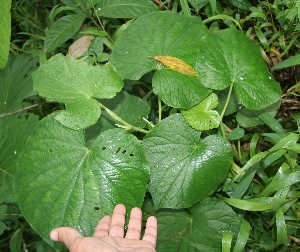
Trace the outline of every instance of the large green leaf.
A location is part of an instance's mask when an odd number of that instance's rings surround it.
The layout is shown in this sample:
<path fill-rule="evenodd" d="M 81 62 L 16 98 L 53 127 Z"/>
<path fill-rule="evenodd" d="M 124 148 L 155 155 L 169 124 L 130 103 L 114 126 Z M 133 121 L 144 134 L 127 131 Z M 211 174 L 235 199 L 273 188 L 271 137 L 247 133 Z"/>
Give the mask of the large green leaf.
<path fill-rule="evenodd" d="M 143 118 L 147 119 L 150 112 L 150 106 L 148 102 L 136 96 L 131 95 L 125 92 L 119 92 L 114 98 L 107 100 L 101 100 L 101 103 L 107 107 L 126 122 L 134 126 L 143 128 L 147 124 Z M 118 124 L 119 122 L 115 120 L 104 110 L 101 115 L 97 123 L 86 130 L 86 134 L 89 139 L 108 129 L 115 128 L 115 124 Z"/>
<path fill-rule="evenodd" d="M 6 67 L 0 71 L 0 114 L 6 112 L 12 112 L 19 109 L 24 107 L 23 99 L 31 95 L 33 90 L 32 85 L 31 72 L 37 68 L 37 58 L 34 58 L 23 55 L 18 56 L 9 58 Z"/>
<path fill-rule="evenodd" d="M 222 90 L 232 85 L 240 103 L 250 109 L 258 110 L 266 107 L 274 103 L 280 99 L 281 90 L 279 85 L 270 74 L 258 48 L 252 41 L 240 32 L 232 28 L 214 33 L 210 33 L 202 39 L 199 56 L 196 65 L 196 70 L 199 74 L 199 78 L 206 87 L 218 90 Z"/>
<path fill-rule="evenodd" d="M 1 22 L 0 30 L 0 68 L 3 68 L 6 64 L 8 57 L 10 44 L 11 26 L 11 16 L 10 12 L 11 4 L 11 0 L 0 0 L 0 7 L 1 5 L 0 12 L 0 24 Z"/>
<path fill-rule="evenodd" d="M 207 198 L 190 208 L 188 212 L 184 210 L 176 211 L 164 211 L 157 214 L 158 224 L 158 235 L 157 252 L 169 251 L 210 252 L 221 252 L 221 243 L 224 232 L 232 233 L 236 237 L 239 231 L 240 223 L 236 215 L 232 209 L 221 200 Z"/>
<path fill-rule="evenodd" d="M 0 196 L 0 202 L 17 202 L 14 191 L 13 185 L 15 178 L 15 174 L 16 164 L 20 153 L 23 149 L 25 147 L 26 141 L 29 136 L 35 128 L 38 122 L 38 118 L 34 116 L 30 116 L 27 120 L 25 117 L 9 116 L 10 117 L 0 118 Z"/>
<path fill-rule="evenodd" d="M 44 44 L 44 48 L 47 53 L 52 51 L 62 44 L 64 42 L 71 38 L 78 30 L 83 22 L 85 18 L 85 16 L 81 14 L 70 14 L 72 15 L 68 15 L 64 16 L 53 23 L 53 24 L 47 32 L 46 37 Z"/>
<path fill-rule="evenodd" d="M 99 16 L 107 17 L 112 18 L 136 18 L 140 16 L 154 11 L 158 11 L 158 8 L 152 1 L 148 0 L 103 0 L 95 7 L 98 11 Z"/>
<path fill-rule="evenodd" d="M 159 123 L 145 137 L 143 144 L 145 153 L 150 165 L 150 179 L 149 190 L 153 198 L 156 209 L 163 208 L 182 208 L 189 207 L 197 202 L 213 193 L 225 178 L 232 161 L 232 151 L 230 145 L 223 138 L 213 135 L 209 136 L 204 139 L 200 139 L 200 132 L 193 130 L 185 121 L 181 114 L 173 114 Z"/>
<path fill-rule="evenodd" d="M 129 209 L 135 206 L 141 206 L 144 198 L 149 177 L 149 170 L 139 139 L 121 129 L 109 130 L 103 133 L 89 146 L 85 143 L 83 130 L 75 131 L 65 127 L 57 122 L 54 114 L 47 117 L 41 121 L 36 131 L 28 139 L 26 149 L 21 153 L 17 168 L 16 192 L 21 210 L 28 222 L 46 241 L 50 242 L 49 233 L 51 229 L 61 226 L 70 226 L 76 228 L 87 236 L 91 235 L 100 217 L 106 214 L 110 214 L 114 206 L 119 203 L 125 204 Z"/>
<path fill-rule="evenodd" d="M 57 115 L 56 119 L 64 125 L 73 129 L 85 128 L 96 123 L 101 113 L 101 110 L 99 104 L 94 98 L 111 98 L 122 89 L 123 83 L 120 78 L 120 77 L 110 64 L 103 66 L 89 66 L 83 62 L 74 60 L 72 57 L 65 57 L 61 55 L 55 55 L 46 63 L 41 66 L 38 70 L 33 73 L 34 88 L 43 96 L 47 97 L 47 99 L 66 103 L 66 110 Z"/>
<path fill-rule="evenodd" d="M 163 66 L 153 58 L 149 58 L 149 56 L 172 56 L 180 59 L 193 67 L 195 64 L 200 45 L 200 38 L 206 34 L 207 30 L 201 23 L 200 19 L 195 17 L 189 17 L 169 12 L 155 12 L 142 16 L 130 25 L 119 37 L 113 50 L 111 57 L 111 62 L 125 79 L 139 80 L 145 74 L 153 70 L 157 70 L 153 78 L 153 91 L 167 104 L 174 107 L 187 109 L 195 105 L 207 96 L 211 91 L 203 86 L 195 76 L 190 76 L 179 73 Z"/>
<path fill-rule="evenodd" d="M 212 93 L 212 94 L 200 102 L 200 103 L 193 107 L 188 110 L 183 110 L 181 111 L 183 116 L 184 116 L 187 123 L 197 130 L 208 130 L 213 128 L 217 128 L 220 124 L 221 118 L 220 114 L 215 110 L 213 110 L 218 104 L 218 97 L 216 94 Z"/>

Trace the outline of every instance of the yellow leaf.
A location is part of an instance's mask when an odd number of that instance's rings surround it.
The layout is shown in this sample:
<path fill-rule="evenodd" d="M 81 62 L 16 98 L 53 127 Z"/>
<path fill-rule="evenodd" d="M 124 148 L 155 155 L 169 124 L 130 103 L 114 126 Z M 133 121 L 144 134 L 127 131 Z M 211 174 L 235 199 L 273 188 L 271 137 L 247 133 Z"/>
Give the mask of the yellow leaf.
<path fill-rule="evenodd" d="M 150 56 L 148 57 L 153 58 L 156 60 L 160 62 L 167 67 L 175 71 L 185 75 L 192 76 L 197 76 L 197 72 L 194 69 L 194 68 L 189 65 L 182 60 L 178 58 L 171 56 Z"/>

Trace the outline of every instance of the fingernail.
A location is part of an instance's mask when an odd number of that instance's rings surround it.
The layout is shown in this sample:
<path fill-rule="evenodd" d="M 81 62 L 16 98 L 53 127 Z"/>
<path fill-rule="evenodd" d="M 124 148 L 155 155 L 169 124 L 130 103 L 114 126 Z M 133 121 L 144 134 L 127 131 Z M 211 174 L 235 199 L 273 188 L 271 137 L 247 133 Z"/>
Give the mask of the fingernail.
<path fill-rule="evenodd" d="M 52 232 L 51 230 L 50 237 L 53 241 L 58 241 L 58 232 L 54 230 Z"/>

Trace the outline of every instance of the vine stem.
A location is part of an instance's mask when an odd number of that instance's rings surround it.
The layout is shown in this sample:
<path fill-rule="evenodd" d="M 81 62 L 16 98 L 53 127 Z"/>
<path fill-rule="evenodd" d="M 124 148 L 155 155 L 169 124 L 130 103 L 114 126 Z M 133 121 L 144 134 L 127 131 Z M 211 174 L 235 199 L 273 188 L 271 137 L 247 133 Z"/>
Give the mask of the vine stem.
<path fill-rule="evenodd" d="M 230 86 L 228 94 L 223 110 L 221 114 L 221 122 L 223 121 L 223 118 L 228 106 L 232 92 L 234 81 L 232 81 Z M 221 123 L 221 127 L 222 134 L 224 138 L 226 137 L 223 126 Z"/>
<path fill-rule="evenodd" d="M 40 105 L 42 104 L 33 104 L 35 105 L 31 105 L 27 107 L 11 112 L 10 112 L 0 115 L 0 118 L 4 118 L 4 117 L 19 113 L 19 112 L 23 112 L 24 111 L 35 107 Z"/>
<path fill-rule="evenodd" d="M 160 122 L 162 118 L 162 111 L 161 100 L 162 99 L 158 98 L 158 122 Z"/>
<path fill-rule="evenodd" d="M 126 130 L 132 130 L 144 133 L 146 134 L 150 132 L 146 130 L 138 127 L 136 127 L 128 123 L 122 119 L 116 114 L 108 108 L 101 103 L 99 102 L 101 108 L 105 109 L 106 112 L 114 119 L 122 124 L 122 125 L 117 124 L 115 125 Z"/>

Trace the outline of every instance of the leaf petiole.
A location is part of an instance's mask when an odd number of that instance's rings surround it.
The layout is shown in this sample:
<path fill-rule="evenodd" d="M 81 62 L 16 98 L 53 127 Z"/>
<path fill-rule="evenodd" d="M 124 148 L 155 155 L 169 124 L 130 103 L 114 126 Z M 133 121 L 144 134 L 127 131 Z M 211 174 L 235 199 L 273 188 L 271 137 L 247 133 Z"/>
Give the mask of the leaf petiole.
<path fill-rule="evenodd" d="M 101 103 L 99 102 L 101 108 L 105 109 L 106 112 L 114 119 L 122 124 L 123 125 L 116 124 L 116 126 L 122 128 L 126 130 L 132 130 L 144 133 L 146 134 L 150 132 L 146 130 L 138 127 L 136 127 L 130 124 L 125 121 L 112 111 Z"/>

